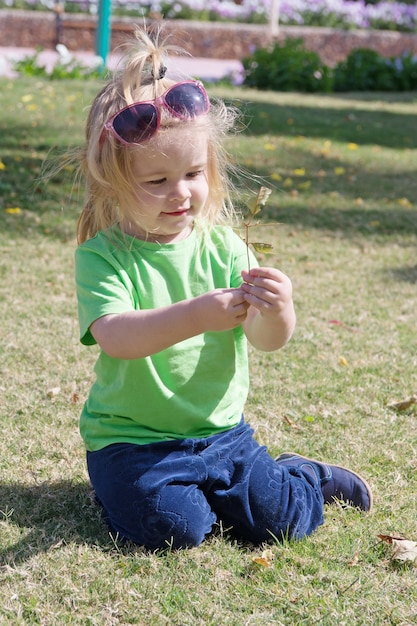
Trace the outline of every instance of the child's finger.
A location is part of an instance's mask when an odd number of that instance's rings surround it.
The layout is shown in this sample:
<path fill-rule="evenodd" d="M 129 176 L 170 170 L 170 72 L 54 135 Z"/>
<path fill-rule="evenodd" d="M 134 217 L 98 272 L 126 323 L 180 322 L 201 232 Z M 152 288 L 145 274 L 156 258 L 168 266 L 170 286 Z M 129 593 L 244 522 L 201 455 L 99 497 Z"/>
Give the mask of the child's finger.
<path fill-rule="evenodd" d="M 282 272 L 276 268 L 264 267 L 256 267 L 249 271 L 243 270 L 241 274 L 244 281 L 247 282 L 252 283 L 258 278 L 262 278 L 269 279 L 276 282 L 283 282 L 287 280 L 287 276 Z"/>

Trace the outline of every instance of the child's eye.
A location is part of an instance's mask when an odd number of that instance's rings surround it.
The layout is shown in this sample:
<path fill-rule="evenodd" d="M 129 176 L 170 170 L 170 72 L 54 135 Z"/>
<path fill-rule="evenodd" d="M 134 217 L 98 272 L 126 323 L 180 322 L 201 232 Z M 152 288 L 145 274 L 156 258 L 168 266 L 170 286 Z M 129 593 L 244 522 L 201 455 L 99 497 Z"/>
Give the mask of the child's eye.
<path fill-rule="evenodd" d="M 188 173 L 187 176 L 189 178 L 194 178 L 200 175 L 205 171 L 203 170 L 198 170 Z"/>
<path fill-rule="evenodd" d="M 149 185 L 158 185 L 163 184 L 166 180 L 166 178 L 163 178 L 159 179 L 147 181 Z"/>

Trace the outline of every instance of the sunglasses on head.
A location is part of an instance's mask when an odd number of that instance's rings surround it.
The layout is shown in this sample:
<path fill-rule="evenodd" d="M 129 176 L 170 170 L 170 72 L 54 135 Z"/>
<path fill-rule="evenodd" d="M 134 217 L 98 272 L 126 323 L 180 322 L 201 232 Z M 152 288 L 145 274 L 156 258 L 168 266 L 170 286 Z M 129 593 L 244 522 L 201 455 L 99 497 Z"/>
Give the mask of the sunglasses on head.
<path fill-rule="evenodd" d="M 154 100 L 139 102 L 129 105 L 119 111 L 105 123 L 104 129 L 112 133 L 115 138 L 124 144 L 139 144 L 150 139 L 159 129 L 161 117 L 160 110 L 163 105 L 174 117 L 186 120 L 208 113 L 210 106 L 209 98 L 201 82 L 197 81 L 186 81 L 175 84 L 159 97 Z"/>

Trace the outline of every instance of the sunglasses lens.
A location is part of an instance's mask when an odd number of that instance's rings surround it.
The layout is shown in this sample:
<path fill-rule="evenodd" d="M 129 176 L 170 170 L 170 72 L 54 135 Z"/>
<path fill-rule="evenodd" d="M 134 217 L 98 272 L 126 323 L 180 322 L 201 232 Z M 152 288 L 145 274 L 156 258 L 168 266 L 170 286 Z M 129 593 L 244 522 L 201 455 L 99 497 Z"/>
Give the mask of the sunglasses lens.
<path fill-rule="evenodd" d="M 117 135 L 124 141 L 128 143 L 140 143 L 147 140 L 154 134 L 157 129 L 158 123 L 157 108 L 152 104 L 139 103 L 123 110 L 113 119 L 113 128 Z"/>
<path fill-rule="evenodd" d="M 208 112 L 209 107 L 207 95 L 202 87 L 194 83 L 182 83 L 171 88 L 165 95 L 165 102 L 172 112 L 180 117 L 195 116 L 201 115 Z"/>

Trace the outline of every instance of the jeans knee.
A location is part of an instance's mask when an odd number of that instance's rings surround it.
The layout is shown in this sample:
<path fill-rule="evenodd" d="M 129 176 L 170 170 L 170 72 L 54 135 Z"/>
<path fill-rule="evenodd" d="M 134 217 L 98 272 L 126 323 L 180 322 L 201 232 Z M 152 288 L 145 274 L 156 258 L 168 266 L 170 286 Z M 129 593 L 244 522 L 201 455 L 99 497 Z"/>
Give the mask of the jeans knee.
<path fill-rule="evenodd" d="M 178 500 L 175 507 L 167 505 L 160 496 L 154 497 L 149 497 L 135 505 L 125 508 L 123 512 L 119 510 L 116 516 L 107 513 L 106 518 L 110 527 L 124 538 L 152 550 L 170 547 L 177 549 L 195 547 L 202 543 L 206 535 L 210 533 L 217 517 L 211 510 L 207 502 L 205 506 L 190 506 L 190 502 Z"/>
<path fill-rule="evenodd" d="M 149 549 L 163 549 L 169 547 L 174 549 L 178 549 L 196 547 L 202 543 L 207 535 L 211 530 L 214 522 L 205 518 L 201 519 L 195 516 L 189 517 L 172 512 L 155 512 L 146 517 L 146 520 L 141 516 L 134 528 L 126 529 L 125 533 L 129 535 L 129 539 Z"/>

